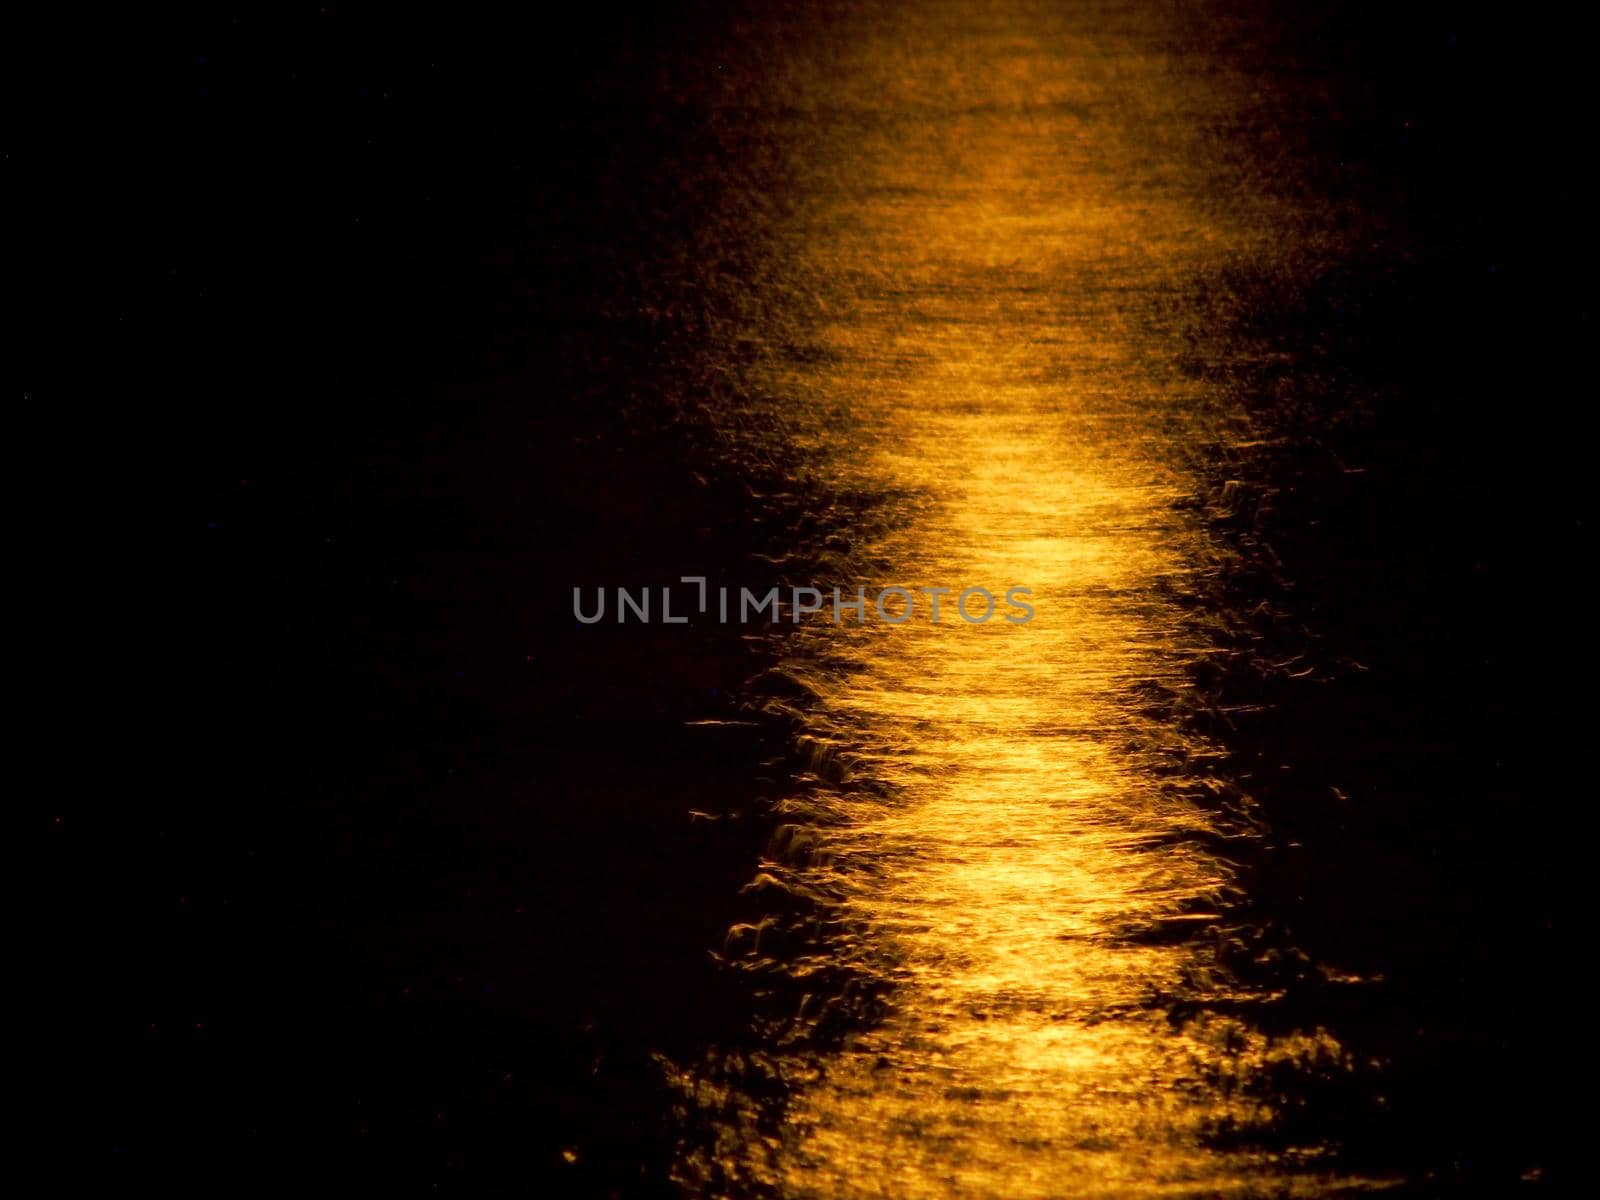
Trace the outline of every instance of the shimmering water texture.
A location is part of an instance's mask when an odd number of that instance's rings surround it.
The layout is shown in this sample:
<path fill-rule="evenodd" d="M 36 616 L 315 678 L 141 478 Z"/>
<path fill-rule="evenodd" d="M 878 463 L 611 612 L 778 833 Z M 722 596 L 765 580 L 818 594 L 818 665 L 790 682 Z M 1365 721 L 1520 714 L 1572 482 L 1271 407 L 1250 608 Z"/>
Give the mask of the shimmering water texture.
<path fill-rule="evenodd" d="M 750 706 L 793 720 L 806 767 L 771 784 L 783 824 L 749 890 L 753 918 L 730 931 L 723 959 L 766 983 L 758 1046 L 665 1065 L 706 1137 L 685 1137 L 675 1174 L 689 1193 L 838 1198 L 1317 1194 L 1384 1182 L 1335 1174 L 1317 1142 L 1253 1139 L 1279 1119 L 1269 1078 L 1350 1069 L 1339 1041 L 1318 1026 L 1266 1032 L 1252 1015 L 1271 995 L 1227 966 L 1250 935 L 1231 921 L 1231 847 L 1260 837 L 1249 790 L 1194 720 L 1196 666 L 1228 653 L 1207 591 L 1238 550 L 1215 533 L 1222 497 L 1196 464 L 1267 437 L 1207 374 L 1178 367 L 1209 336 L 1188 307 L 1198 281 L 1238 265 L 1289 275 L 1339 248 L 1333 213 L 1297 202 L 1273 177 L 1271 129 L 1245 128 L 1249 82 L 1166 6 L 994 4 L 849 7 L 827 22 L 745 31 L 784 52 L 745 63 L 736 36 L 707 80 L 708 135 L 761 162 L 751 179 L 785 181 L 778 195 L 733 180 L 705 221 L 750 247 L 744 270 L 706 278 L 724 316 L 711 341 L 739 399 L 715 417 L 735 455 L 758 460 L 779 442 L 803 462 L 796 485 L 871 502 L 844 534 L 797 551 L 795 583 L 818 563 L 849 585 L 1030 585 L 1038 615 L 1028 625 L 809 621 L 781 638 L 782 668 L 752 687 Z"/>

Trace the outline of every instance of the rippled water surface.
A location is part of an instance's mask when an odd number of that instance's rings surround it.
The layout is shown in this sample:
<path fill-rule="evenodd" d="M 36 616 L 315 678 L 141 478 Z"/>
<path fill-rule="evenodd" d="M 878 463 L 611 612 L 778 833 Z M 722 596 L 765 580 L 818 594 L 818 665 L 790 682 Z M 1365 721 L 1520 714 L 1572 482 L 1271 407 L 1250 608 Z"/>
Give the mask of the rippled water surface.
<path fill-rule="evenodd" d="M 146 274 L 105 269 L 118 333 L 97 355 L 156 381 L 170 471 L 183 574 L 147 594 L 149 671 L 121 670 L 129 710 L 157 713 L 99 805 L 65 802 L 54 822 L 60 1046 L 93 1044 L 57 1073 L 65 1163 L 90 1145 L 117 1187 L 265 1171 L 400 1193 L 791 1200 L 1504 1193 L 1545 1182 L 1579 1022 L 1560 1010 L 1581 945 L 1555 900 L 1583 736 L 1580 576 L 1588 467 L 1561 367 L 1587 341 L 1587 306 L 1554 288 L 1584 239 L 1572 215 L 1577 37 L 1436 5 L 1135 0 L 665 0 L 659 4 L 427 14 L 337 4 L 157 20 L 162 69 L 127 56 L 153 100 L 120 113 L 122 175 L 171 185 L 125 232 Z M 684 576 L 725 588 L 821 587 L 830 603 L 801 619 L 711 621 Z M 669 587 L 688 622 L 574 619 L 572 596 Z M 910 619 L 831 620 L 831 589 L 913 589 Z M 995 618 L 961 621 L 957 598 L 976 587 L 998 598 Z M 183 685 L 170 713 L 138 690 L 169 675 Z M 156 799 L 126 800 L 126 778 L 149 778 Z"/>
<path fill-rule="evenodd" d="M 716 135 L 779 157 L 780 195 L 730 193 L 707 221 L 742 226 L 758 257 L 743 277 L 709 280 L 732 312 L 712 347 L 752 401 L 718 417 L 753 456 L 774 436 L 802 450 L 806 481 L 828 493 L 881 496 L 873 521 L 826 546 L 795 546 L 832 573 L 822 584 L 953 588 L 934 624 L 924 594 L 908 623 L 810 621 L 782 647 L 781 674 L 798 687 L 810 770 L 779 803 L 786 816 L 754 888 L 802 895 L 816 910 L 803 950 L 773 957 L 762 936 L 787 921 L 781 910 L 733 929 L 726 952 L 736 963 L 807 979 L 791 1021 L 774 1023 L 769 1065 L 794 1091 L 772 1131 L 689 1068 L 681 1086 L 722 1109 L 718 1136 L 679 1164 L 691 1186 L 729 1179 L 795 1196 L 1055 1196 L 1319 1189 L 1313 1145 L 1304 1174 L 1258 1153 L 1216 1149 L 1210 1135 L 1271 1123 L 1272 1106 L 1248 1085 L 1272 1061 L 1339 1064 L 1341 1046 L 1319 1029 L 1270 1039 L 1251 1023 L 1252 992 L 1219 963 L 1231 869 L 1216 847 L 1252 836 L 1247 805 L 1212 746 L 1183 719 L 1196 662 L 1221 652 L 1196 601 L 1225 553 L 1207 522 L 1196 448 L 1247 446 L 1258 433 L 1224 390 L 1177 368 L 1193 332 L 1180 323 L 1198 280 L 1235 263 L 1288 272 L 1327 239 L 1270 176 L 1271 129 L 1238 130 L 1251 95 L 1224 60 L 1174 47 L 1186 33 L 1168 6 L 950 5 L 856 7 L 784 32 L 782 56 L 745 66 L 737 40 L 717 63 L 709 114 Z M 957 592 L 1029 586 L 1038 616 L 1027 624 L 963 624 L 953 612 Z M 806 1030 L 879 986 L 877 1015 L 827 1050 L 807 1046 Z"/>

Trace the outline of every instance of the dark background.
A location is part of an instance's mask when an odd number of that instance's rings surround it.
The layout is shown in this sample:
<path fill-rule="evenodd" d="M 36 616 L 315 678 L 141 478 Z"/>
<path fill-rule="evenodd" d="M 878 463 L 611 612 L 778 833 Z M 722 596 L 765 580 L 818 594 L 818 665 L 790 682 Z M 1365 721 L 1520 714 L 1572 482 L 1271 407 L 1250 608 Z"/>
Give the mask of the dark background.
<path fill-rule="evenodd" d="M 565 607 L 571 578 L 644 580 L 691 560 L 733 567 L 780 541 L 793 513 L 757 514 L 685 485 L 704 453 L 695 429 L 640 420 L 701 336 L 693 319 L 629 319 L 635 264 L 694 241 L 695 215 L 715 200 L 716 157 L 673 79 L 732 14 L 712 3 L 483 14 L 327 4 L 171 10 L 36 32 L 12 49 L 23 250 L 43 269 L 20 339 L 67 347 L 27 368 L 24 410 L 43 411 L 71 493 L 96 493 L 69 551 L 75 587 L 59 606 L 85 647 L 46 692 L 58 732 L 37 924 L 44 951 L 47 1146 L 56 1169 L 192 1190 L 345 1177 L 412 1190 L 657 1194 L 675 1131 L 649 1053 L 688 1053 L 739 1025 L 748 998 L 709 964 L 762 838 L 758 818 L 741 811 L 782 731 L 756 729 L 735 747 L 686 740 L 684 718 L 720 714 L 758 663 L 743 645 L 578 641 Z M 1331 696 L 1286 690 L 1233 747 L 1340 771 L 1413 803 L 1329 817 L 1282 798 L 1313 863 L 1258 867 L 1260 903 L 1330 958 L 1399 974 L 1383 1015 L 1350 1014 L 1346 1038 L 1402 1057 L 1394 1115 L 1313 1098 L 1308 1123 L 1343 1122 L 1352 1162 L 1412 1172 L 1422 1192 L 1508 1180 L 1548 1155 L 1566 1044 L 1586 1031 L 1562 981 L 1581 961 L 1554 894 L 1576 863 L 1591 656 L 1579 601 L 1586 558 L 1588 227 L 1580 218 L 1579 56 L 1586 34 L 1519 13 L 1490 21 L 1438 8 L 1261 7 L 1273 69 L 1316 73 L 1337 101 L 1301 132 L 1337 187 L 1391 211 L 1420 251 L 1407 273 L 1333 275 L 1306 295 L 1249 290 L 1248 335 L 1326 356 L 1382 398 L 1381 420 L 1351 433 L 1379 481 L 1357 497 L 1306 487 L 1327 536 L 1287 543 L 1291 570 L 1326 636 L 1383 663 L 1378 681 Z M 683 825 L 688 808 L 729 814 L 712 832 Z M 661 188 L 664 162 L 694 167 Z"/>

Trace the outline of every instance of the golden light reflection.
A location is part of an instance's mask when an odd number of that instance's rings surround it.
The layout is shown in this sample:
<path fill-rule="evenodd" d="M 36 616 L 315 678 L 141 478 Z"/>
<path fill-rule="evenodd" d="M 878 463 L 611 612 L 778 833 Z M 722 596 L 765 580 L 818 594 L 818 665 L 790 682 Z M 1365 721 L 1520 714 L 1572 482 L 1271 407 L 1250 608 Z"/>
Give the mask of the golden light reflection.
<path fill-rule="evenodd" d="M 740 335 L 766 347 L 748 377 L 795 444 L 812 450 L 830 485 L 899 497 L 893 521 L 842 559 L 850 583 L 1034 588 L 1037 617 L 1029 624 L 811 624 L 790 643 L 789 672 L 822 697 L 806 718 L 814 745 L 840 754 L 837 784 L 790 803 L 796 826 L 768 865 L 769 876 L 832 898 L 834 937 L 826 949 L 893 983 L 885 1019 L 817 1062 L 796 1054 L 785 1076 L 798 1082 L 777 1137 L 730 1122 L 714 1163 L 683 1163 L 686 1182 L 728 1177 L 793 1197 L 1007 1197 L 1318 1192 L 1334 1181 L 1210 1147 L 1207 1130 L 1248 1127 L 1271 1115 L 1219 1080 L 1278 1055 L 1338 1055 L 1333 1044 L 1271 1043 L 1242 1021 L 1173 1020 L 1160 997 L 1225 998 L 1230 986 L 1203 938 L 1151 936 L 1214 918 L 1228 871 L 1196 838 L 1212 819 L 1171 781 L 1170 762 L 1204 763 L 1210 749 L 1136 698 L 1152 683 L 1181 695 L 1205 637 L 1173 598 L 1216 552 L 1177 501 L 1195 489 L 1178 447 L 1223 420 L 1204 385 L 1176 374 L 1161 315 L 1194 274 L 1238 256 L 1273 254 L 1277 213 L 1221 186 L 1206 134 L 1226 119 L 1233 85 L 1210 66 L 1170 58 L 1161 7 L 1003 5 L 864 8 L 847 18 L 822 50 L 797 48 L 790 70 L 728 101 L 789 111 L 792 196 L 762 227 L 769 260 Z"/>

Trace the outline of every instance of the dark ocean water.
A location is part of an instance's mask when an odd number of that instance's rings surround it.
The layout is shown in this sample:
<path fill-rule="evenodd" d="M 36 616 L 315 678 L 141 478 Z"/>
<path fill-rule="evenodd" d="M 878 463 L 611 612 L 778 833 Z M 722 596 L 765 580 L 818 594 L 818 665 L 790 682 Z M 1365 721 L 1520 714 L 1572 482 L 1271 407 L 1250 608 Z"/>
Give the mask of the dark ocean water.
<path fill-rule="evenodd" d="M 1555 688 L 1586 677 L 1573 597 L 1586 515 L 1562 363 L 1588 318 L 1558 293 L 1573 197 L 1555 117 L 1571 97 L 1561 53 L 1534 70 L 1531 31 L 1494 29 L 1440 9 L 1017 3 L 694 6 L 629 13 L 426 18 L 335 7 L 175 18 L 146 33 L 161 62 L 110 139 L 153 194 L 105 303 L 134 318 L 112 347 L 154 379 L 169 576 L 151 611 L 172 689 L 118 738 L 139 798 L 69 797 L 53 848 L 62 1071 L 51 1099 L 68 1164 L 185 1190 L 275 1182 L 469 1194 L 967 1197 L 1499 1194 L 1550 1184 L 1575 1024 L 1558 984 L 1577 954 L 1561 900 L 1580 714 Z M 1033 622 L 661 624 L 574 621 L 572 589 L 675 585 L 686 574 L 729 587 L 1031 587 Z"/>

